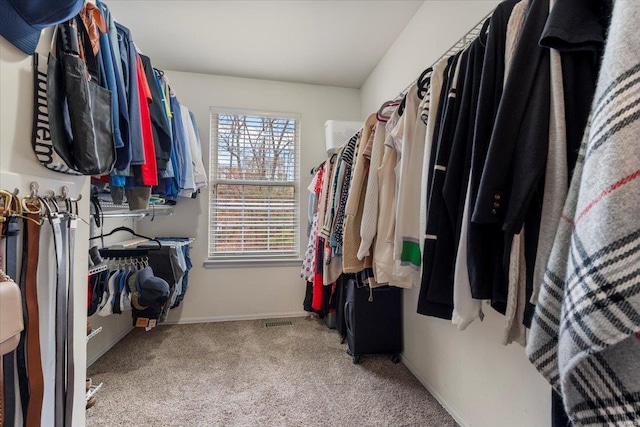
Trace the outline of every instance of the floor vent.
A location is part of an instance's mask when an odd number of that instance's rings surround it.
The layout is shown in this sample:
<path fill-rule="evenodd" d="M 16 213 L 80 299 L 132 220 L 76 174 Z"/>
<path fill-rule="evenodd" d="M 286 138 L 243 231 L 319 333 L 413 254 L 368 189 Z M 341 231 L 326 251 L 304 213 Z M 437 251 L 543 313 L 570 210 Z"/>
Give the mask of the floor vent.
<path fill-rule="evenodd" d="M 294 322 L 290 321 L 269 321 L 271 322 L 266 322 L 264 323 L 264 327 L 268 328 L 273 327 L 288 326 L 292 326 Z"/>

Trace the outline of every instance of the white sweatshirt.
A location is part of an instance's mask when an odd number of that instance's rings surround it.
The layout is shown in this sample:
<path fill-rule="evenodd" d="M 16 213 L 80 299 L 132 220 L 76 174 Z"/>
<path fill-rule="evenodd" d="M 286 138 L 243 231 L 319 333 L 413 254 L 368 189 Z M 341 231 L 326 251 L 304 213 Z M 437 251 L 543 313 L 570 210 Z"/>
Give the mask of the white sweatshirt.
<path fill-rule="evenodd" d="M 405 278 L 416 284 L 420 281 L 421 258 L 420 241 L 425 231 L 420 229 L 421 195 L 421 182 L 426 132 L 426 126 L 420 117 L 421 113 L 419 109 L 421 102 L 418 92 L 417 84 L 413 84 L 407 93 L 404 115 L 400 164 L 397 179 L 398 184 L 397 188 L 394 257 L 394 276 Z"/>

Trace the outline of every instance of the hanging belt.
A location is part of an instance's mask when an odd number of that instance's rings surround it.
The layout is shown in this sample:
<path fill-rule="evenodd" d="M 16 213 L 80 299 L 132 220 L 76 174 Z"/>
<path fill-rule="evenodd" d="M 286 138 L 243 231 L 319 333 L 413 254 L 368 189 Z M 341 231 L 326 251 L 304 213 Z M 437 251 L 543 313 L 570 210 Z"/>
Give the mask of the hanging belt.
<path fill-rule="evenodd" d="M 66 238 L 67 233 L 66 227 L 61 227 L 61 217 L 57 214 L 52 214 L 49 221 L 53 231 L 54 237 L 54 244 L 56 256 L 56 277 L 55 344 L 56 357 L 55 360 L 55 372 L 54 423 L 55 427 L 64 427 L 64 410 L 66 381 L 65 370 L 66 360 L 65 356 L 66 330 L 66 306 L 67 302 L 66 281 L 65 250 L 65 239 L 63 239 L 63 232 Z"/>
<path fill-rule="evenodd" d="M 7 272 L 6 271 L 6 239 L 3 233 L 1 236 L 0 234 L 0 270 Z M 4 233 L 4 228 L 3 231 Z"/>
<path fill-rule="evenodd" d="M 26 259 L 26 270 L 24 274 L 24 290 L 27 312 L 26 333 L 26 352 L 29 387 L 27 397 L 27 406 L 25 422 L 25 426 L 40 426 L 44 389 L 44 383 L 42 367 L 39 330 L 39 313 L 37 297 L 37 271 L 39 252 L 40 225 L 31 221 L 25 221 L 26 229 L 25 249 L 23 253 L 23 267 Z M 35 221 L 39 222 L 41 217 L 37 214 L 26 214 Z"/>
<path fill-rule="evenodd" d="M 72 426 L 72 418 L 74 395 L 75 376 L 74 355 L 74 255 L 75 231 L 77 227 L 77 217 L 71 213 L 69 218 L 68 243 L 69 264 L 68 267 L 69 274 L 68 287 L 67 312 L 67 360 L 66 358 L 67 381 L 65 410 L 65 426 Z"/>
<path fill-rule="evenodd" d="M 3 419 L 6 426 L 15 426 L 15 405 L 16 401 L 15 390 L 15 377 L 14 372 L 16 364 L 16 353 L 13 351 L 2 356 L 2 377 L 3 385 L 0 389 L 4 392 L 3 413 Z M 5 273 L 14 280 L 18 280 L 17 275 L 17 262 L 18 258 L 17 249 L 17 245 L 20 229 L 18 221 L 18 217 L 10 217 L 7 222 L 5 231 L 6 239 L 5 258 L 6 268 Z"/>
<path fill-rule="evenodd" d="M 20 398 L 22 417 L 24 421 L 26 419 L 27 409 L 29 398 L 29 381 L 27 375 L 27 362 L 26 358 L 27 338 L 27 333 L 29 325 L 29 316 L 26 297 L 26 277 L 29 247 L 27 226 L 26 225 L 29 221 L 24 220 L 22 251 L 20 277 L 18 281 L 22 297 L 23 320 L 24 326 L 17 349 L 15 350 Z"/>

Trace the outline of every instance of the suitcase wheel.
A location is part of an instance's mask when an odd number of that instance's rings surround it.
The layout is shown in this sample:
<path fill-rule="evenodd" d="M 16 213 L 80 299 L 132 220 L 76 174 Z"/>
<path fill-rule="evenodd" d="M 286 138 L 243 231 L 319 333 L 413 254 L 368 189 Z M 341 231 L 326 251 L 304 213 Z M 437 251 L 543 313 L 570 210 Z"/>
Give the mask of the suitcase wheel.
<path fill-rule="evenodd" d="M 396 364 L 400 362 L 400 356 L 398 354 L 394 354 L 393 356 L 392 354 L 391 361 L 395 364 Z"/>
<path fill-rule="evenodd" d="M 354 355 L 352 358 L 353 365 L 354 364 L 359 364 L 361 360 L 361 356 L 357 355 Z"/>

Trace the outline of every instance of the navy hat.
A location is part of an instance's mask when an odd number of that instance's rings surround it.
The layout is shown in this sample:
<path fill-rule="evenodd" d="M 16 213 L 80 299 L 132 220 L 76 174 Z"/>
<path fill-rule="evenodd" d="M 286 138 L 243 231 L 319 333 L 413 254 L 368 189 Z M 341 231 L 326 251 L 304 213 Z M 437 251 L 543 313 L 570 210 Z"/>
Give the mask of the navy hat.
<path fill-rule="evenodd" d="M 138 272 L 136 283 L 138 294 L 138 301 L 139 305 L 156 307 L 162 305 L 168 301 L 170 293 L 170 287 L 166 281 L 158 277 L 154 276 L 151 267 L 146 267 Z"/>
<path fill-rule="evenodd" d="M 84 4 L 84 0 L 0 0 L 0 35 L 24 52 L 30 55 L 34 53 L 39 40 L 40 34 L 43 29 L 71 19 L 79 13 Z"/>

